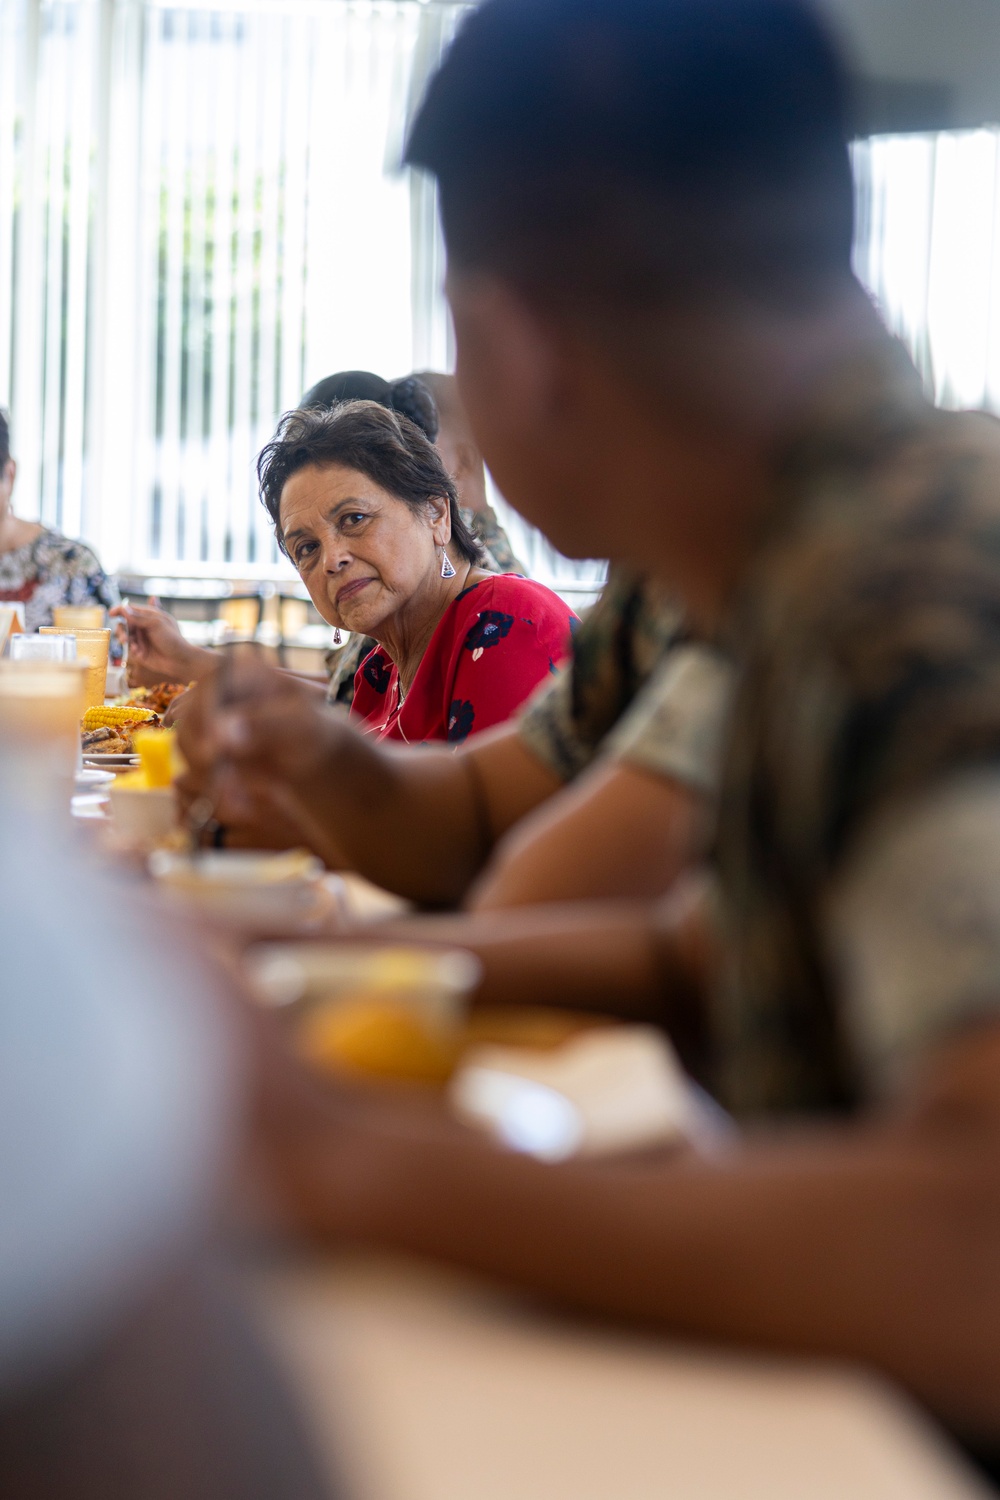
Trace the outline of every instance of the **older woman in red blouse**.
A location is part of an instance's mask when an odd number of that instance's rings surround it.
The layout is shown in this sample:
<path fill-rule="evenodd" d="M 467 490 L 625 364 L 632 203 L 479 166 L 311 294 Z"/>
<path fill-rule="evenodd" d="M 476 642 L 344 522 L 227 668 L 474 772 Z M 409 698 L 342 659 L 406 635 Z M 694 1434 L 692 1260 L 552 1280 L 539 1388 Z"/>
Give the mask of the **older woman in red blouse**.
<path fill-rule="evenodd" d="M 379 643 L 358 668 L 352 714 L 370 734 L 413 744 L 440 741 L 456 743 L 508 719 L 538 685 L 566 657 L 575 617 L 559 597 L 545 587 L 514 574 L 494 575 L 481 568 L 479 550 L 460 514 L 455 489 L 434 447 L 411 421 L 372 402 L 354 400 L 326 410 L 299 410 L 286 416 L 258 463 L 262 499 L 275 525 L 278 540 L 300 574 L 320 615 L 334 627 L 367 635 Z"/>

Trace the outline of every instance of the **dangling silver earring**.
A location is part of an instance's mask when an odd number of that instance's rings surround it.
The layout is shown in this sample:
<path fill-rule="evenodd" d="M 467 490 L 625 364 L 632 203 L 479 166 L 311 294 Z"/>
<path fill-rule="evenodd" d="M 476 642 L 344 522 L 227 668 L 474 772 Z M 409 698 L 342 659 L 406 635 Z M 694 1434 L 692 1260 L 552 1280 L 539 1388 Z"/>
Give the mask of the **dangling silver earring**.
<path fill-rule="evenodd" d="M 336 647 L 342 645 L 343 639 L 341 631 L 339 627 L 335 627 L 333 635 L 333 643 Z"/>
<path fill-rule="evenodd" d="M 440 572 L 443 579 L 450 579 L 456 577 L 456 570 L 451 562 L 446 550 L 443 550 L 441 568 Z"/>

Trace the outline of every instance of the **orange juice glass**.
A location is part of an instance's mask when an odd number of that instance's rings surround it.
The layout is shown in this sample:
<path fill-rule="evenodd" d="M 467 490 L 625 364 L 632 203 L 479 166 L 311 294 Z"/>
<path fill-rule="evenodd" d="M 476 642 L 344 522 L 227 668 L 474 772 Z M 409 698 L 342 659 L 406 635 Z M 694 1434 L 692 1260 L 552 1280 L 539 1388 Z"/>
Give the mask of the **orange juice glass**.
<path fill-rule="evenodd" d="M 104 705 L 111 632 L 110 628 L 96 629 L 53 627 L 40 627 L 39 635 L 73 635 L 77 642 L 77 657 L 88 665 L 86 693 L 87 697 L 86 708 Z"/>

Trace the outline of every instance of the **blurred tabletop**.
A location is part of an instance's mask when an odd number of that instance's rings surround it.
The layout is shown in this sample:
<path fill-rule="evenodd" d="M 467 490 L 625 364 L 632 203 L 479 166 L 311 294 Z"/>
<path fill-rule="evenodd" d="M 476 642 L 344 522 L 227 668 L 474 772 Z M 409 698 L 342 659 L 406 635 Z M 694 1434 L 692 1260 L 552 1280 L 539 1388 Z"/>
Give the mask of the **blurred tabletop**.
<path fill-rule="evenodd" d="M 299 1391 L 319 1443 L 344 1475 L 350 1500 L 982 1500 L 991 1493 L 907 1402 L 884 1384 L 857 1372 L 787 1360 L 757 1359 L 703 1350 L 557 1315 L 463 1276 L 404 1260 L 358 1257 L 285 1262 L 253 1273 L 255 1300 Z"/>

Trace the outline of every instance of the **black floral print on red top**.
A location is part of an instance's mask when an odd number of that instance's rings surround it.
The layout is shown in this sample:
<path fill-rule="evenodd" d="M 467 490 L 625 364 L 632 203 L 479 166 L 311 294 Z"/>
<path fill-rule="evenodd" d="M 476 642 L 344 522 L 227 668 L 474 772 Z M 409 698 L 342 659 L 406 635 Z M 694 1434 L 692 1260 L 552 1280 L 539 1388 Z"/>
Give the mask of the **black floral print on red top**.
<path fill-rule="evenodd" d="M 495 646 L 508 635 L 514 623 L 515 616 L 494 610 L 485 610 L 480 613 L 476 621 L 467 633 L 464 643 L 464 649 L 471 651 Z"/>

